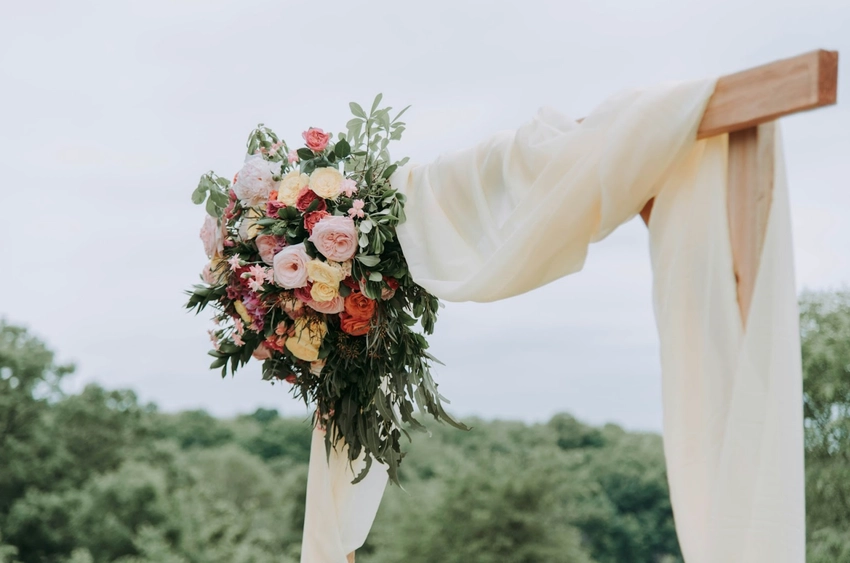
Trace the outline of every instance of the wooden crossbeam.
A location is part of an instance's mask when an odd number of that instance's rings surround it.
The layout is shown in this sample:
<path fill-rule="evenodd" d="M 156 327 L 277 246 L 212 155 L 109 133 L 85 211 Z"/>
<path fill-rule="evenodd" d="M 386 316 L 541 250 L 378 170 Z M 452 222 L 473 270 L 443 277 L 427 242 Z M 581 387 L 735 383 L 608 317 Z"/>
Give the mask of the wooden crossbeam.
<path fill-rule="evenodd" d="M 787 115 L 834 104 L 837 99 L 838 52 L 818 50 L 722 77 L 717 81 L 714 93 L 708 103 L 697 133 L 698 139 L 729 133 L 728 162 L 728 191 L 727 204 L 734 273 L 737 285 L 738 301 L 742 322 L 746 324 L 768 221 L 773 188 L 774 140 L 774 119 Z M 653 200 L 649 200 L 639 214 L 647 225 L 651 216 Z"/>
<path fill-rule="evenodd" d="M 837 89 L 838 51 L 817 50 L 791 58 L 778 61 L 719 78 L 712 96 L 709 101 L 697 134 L 698 138 L 705 138 L 725 133 L 729 133 L 771 121 L 783 116 L 837 103 Z"/>

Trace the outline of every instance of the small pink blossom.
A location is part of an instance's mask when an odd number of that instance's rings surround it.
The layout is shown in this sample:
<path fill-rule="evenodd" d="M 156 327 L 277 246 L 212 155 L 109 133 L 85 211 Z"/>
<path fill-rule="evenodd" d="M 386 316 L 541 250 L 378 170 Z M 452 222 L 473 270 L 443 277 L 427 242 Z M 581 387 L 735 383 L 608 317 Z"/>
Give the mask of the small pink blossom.
<path fill-rule="evenodd" d="M 210 339 L 215 350 L 219 350 L 220 349 L 220 345 L 217 337 L 215 331 L 209 329 L 208 333 L 210 337 Z"/>
<path fill-rule="evenodd" d="M 238 334 L 240 334 L 240 335 L 244 333 L 244 325 L 243 321 L 239 318 L 235 318 L 234 321 L 234 325 Z"/>
<path fill-rule="evenodd" d="M 241 267 L 241 261 L 238 254 L 232 257 L 227 261 L 230 266 L 231 271 L 235 271 L 239 268 Z"/>
<path fill-rule="evenodd" d="M 288 162 L 291 164 L 297 163 L 300 159 L 300 158 L 297 153 L 297 149 L 292 149 L 288 152 L 287 156 Z"/>
<path fill-rule="evenodd" d="M 361 218 L 365 217 L 365 213 L 363 210 L 365 203 L 363 200 L 357 199 L 352 202 L 352 208 L 348 210 L 348 214 L 352 217 L 356 217 Z"/>
<path fill-rule="evenodd" d="M 351 197 L 358 189 L 356 181 L 352 179 L 347 178 L 342 181 L 341 188 L 341 192 L 345 194 L 347 197 Z"/>
<path fill-rule="evenodd" d="M 269 278 L 269 271 L 262 266 L 258 265 L 252 265 L 249 269 L 249 275 L 262 283 Z"/>
<path fill-rule="evenodd" d="M 239 334 L 233 333 L 232 338 L 233 342 L 238 346 L 242 346 L 244 345 L 244 341 Z"/>

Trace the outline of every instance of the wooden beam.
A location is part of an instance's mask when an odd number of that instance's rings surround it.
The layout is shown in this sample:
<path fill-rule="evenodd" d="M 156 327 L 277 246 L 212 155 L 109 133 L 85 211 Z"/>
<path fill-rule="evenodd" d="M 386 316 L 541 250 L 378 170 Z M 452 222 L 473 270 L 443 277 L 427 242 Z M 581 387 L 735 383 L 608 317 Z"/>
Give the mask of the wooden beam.
<path fill-rule="evenodd" d="M 729 135 L 727 176 L 728 180 L 727 209 L 734 272 L 737 284 L 738 301 L 742 322 L 746 325 L 758 270 L 768 222 L 774 186 L 775 122 L 768 122 L 758 126 L 734 132 Z"/>
<path fill-rule="evenodd" d="M 698 139 L 736 131 L 774 120 L 782 116 L 829 105 L 835 104 L 837 99 L 837 85 L 838 51 L 817 50 L 791 58 L 778 61 L 719 78 L 712 96 L 709 101 L 697 134 Z"/>
<path fill-rule="evenodd" d="M 770 122 L 782 116 L 835 104 L 837 100 L 838 51 L 817 50 L 808 53 L 770 63 L 719 78 L 713 94 L 708 103 L 697 133 L 697 139 L 743 130 L 764 123 Z M 648 224 L 653 203 L 650 199 L 640 213 L 642 219 Z"/>

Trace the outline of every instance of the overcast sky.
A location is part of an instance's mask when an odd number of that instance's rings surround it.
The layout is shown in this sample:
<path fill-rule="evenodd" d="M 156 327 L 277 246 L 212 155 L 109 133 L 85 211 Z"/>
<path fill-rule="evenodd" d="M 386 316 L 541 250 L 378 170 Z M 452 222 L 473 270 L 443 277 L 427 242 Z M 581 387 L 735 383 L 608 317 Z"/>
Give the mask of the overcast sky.
<path fill-rule="evenodd" d="M 719 75 L 818 48 L 842 50 L 841 88 L 850 81 L 850 4 L 845 0 L 713 0 L 709 2 L 601 0 L 307 2 L 211 0 L 55 1 L 4 3 L 0 14 L 0 273 L 0 317 L 27 326 L 79 368 L 69 390 L 94 380 L 108 387 L 130 387 L 165 410 L 200 408 L 225 416 L 263 406 L 300 416 L 306 409 L 287 397 L 285 388 L 260 382 L 257 364 L 224 381 L 208 369 L 208 319 L 183 312 L 183 289 L 194 283 L 205 260 L 198 233 L 205 212 L 188 198 L 200 174 L 210 169 L 229 177 L 239 168 L 249 130 L 262 121 L 294 143 L 308 125 L 341 131 L 352 99 L 366 105 L 378 91 L 396 108 L 409 104 L 407 137 L 394 152 L 424 163 L 441 152 L 465 147 L 498 130 L 519 126 L 545 104 L 579 118 L 617 90 L 669 80 Z M 456 414 L 541 420 L 564 409 L 591 423 L 613 421 L 634 429 L 661 428 L 660 379 L 646 232 L 635 220 L 592 249 L 585 271 L 532 293 L 496 304 L 449 304 L 441 314 L 432 351 L 448 365 L 435 373 Z M 850 282 L 850 101 L 839 92 L 839 106 L 783 119 L 793 214 L 798 286 L 831 289 Z"/>

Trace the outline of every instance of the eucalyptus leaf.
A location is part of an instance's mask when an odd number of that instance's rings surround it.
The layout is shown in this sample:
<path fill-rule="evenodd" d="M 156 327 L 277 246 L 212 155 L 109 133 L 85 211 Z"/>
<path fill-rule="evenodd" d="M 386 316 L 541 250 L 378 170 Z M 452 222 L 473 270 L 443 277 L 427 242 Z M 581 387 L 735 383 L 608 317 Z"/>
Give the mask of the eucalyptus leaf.
<path fill-rule="evenodd" d="M 380 257 L 373 255 L 361 255 L 356 256 L 356 260 L 368 267 L 372 267 L 377 266 L 380 262 Z"/>
<path fill-rule="evenodd" d="M 363 118 L 368 118 L 365 112 L 361 106 L 355 102 L 350 102 L 349 105 L 351 111 L 355 116 Z"/>

